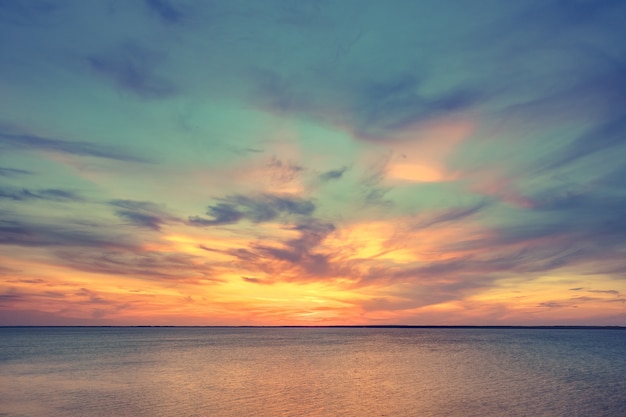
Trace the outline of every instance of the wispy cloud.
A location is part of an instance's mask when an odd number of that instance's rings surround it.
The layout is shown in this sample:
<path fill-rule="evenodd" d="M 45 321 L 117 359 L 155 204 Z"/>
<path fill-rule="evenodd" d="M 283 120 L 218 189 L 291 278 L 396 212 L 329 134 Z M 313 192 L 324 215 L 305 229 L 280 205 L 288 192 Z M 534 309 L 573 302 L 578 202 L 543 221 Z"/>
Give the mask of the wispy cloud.
<path fill-rule="evenodd" d="M 70 220 L 62 224 L 52 224 L 28 222 L 14 216 L 14 218 L 5 218 L 0 221 L 0 245 L 12 245 L 28 247 L 95 247 L 99 248 L 132 246 L 130 237 L 114 231 L 108 231 L 104 225 L 90 224 L 83 224 Z"/>
<path fill-rule="evenodd" d="M 583 158 L 588 158 L 599 152 L 609 150 L 626 146 L 626 140 L 623 133 L 626 129 L 626 117 L 621 117 L 614 120 L 608 120 L 594 127 L 584 134 L 577 137 L 574 141 L 559 152 L 545 169 L 553 170 L 568 164 L 574 163 Z"/>
<path fill-rule="evenodd" d="M 66 201 L 72 201 L 76 202 L 83 201 L 82 197 L 73 191 L 56 189 L 46 189 L 33 191 L 26 189 L 18 189 L 7 187 L 0 187 L 0 200 L 1 198 L 19 201 L 30 200 L 42 200 L 57 201 L 61 202 Z"/>
<path fill-rule="evenodd" d="M 607 294 L 619 296 L 620 294 L 620 292 L 616 290 L 588 290 L 588 292 L 592 293 Z"/>
<path fill-rule="evenodd" d="M 271 246 L 260 244 L 253 247 L 254 252 L 258 254 L 260 259 L 266 260 L 270 262 L 277 261 L 296 266 L 307 275 L 317 277 L 326 276 L 330 271 L 330 255 L 326 253 L 316 250 L 325 237 L 335 229 L 334 225 L 322 223 L 313 219 L 306 222 L 295 225 L 292 230 L 296 231 L 301 235 L 297 238 L 286 241 L 279 247 Z"/>
<path fill-rule="evenodd" d="M 0 176 L 5 177 L 12 177 L 22 175 L 29 175 L 33 173 L 33 172 L 27 170 L 11 168 L 6 168 L 0 167 Z"/>
<path fill-rule="evenodd" d="M 240 278 L 246 282 L 257 284 L 271 284 L 271 282 L 266 282 L 268 281 L 259 278 L 251 277 L 247 277 L 243 276 Z"/>
<path fill-rule="evenodd" d="M 334 170 L 330 170 L 320 174 L 319 178 L 323 181 L 325 181 L 338 180 L 342 178 L 347 169 L 347 167 L 342 167 L 344 168 Z"/>
<path fill-rule="evenodd" d="M 173 24 L 178 23 L 182 20 L 184 16 L 183 12 L 176 7 L 173 3 L 167 0 L 145 0 L 146 6 L 158 16 L 163 22 Z"/>
<path fill-rule="evenodd" d="M 128 43 L 122 45 L 115 49 L 88 57 L 87 62 L 95 73 L 110 80 L 123 91 L 127 91 L 144 98 L 161 99 L 172 97 L 178 94 L 178 89 L 174 83 L 156 72 L 157 65 L 163 58 L 156 52 L 147 49 L 138 45 Z"/>
<path fill-rule="evenodd" d="M 418 229 L 426 228 L 435 225 L 444 223 L 460 221 L 477 214 L 489 207 L 488 202 L 484 201 L 469 207 L 448 209 L 442 212 L 434 213 L 434 215 L 422 221 L 418 221 L 414 227 Z"/>
<path fill-rule="evenodd" d="M 261 194 L 256 196 L 238 195 L 233 195 L 222 198 L 218 204 L 208 207 L 206 214 L 212 217 L 212 219 L 208 219 L 196 216 L 189 218 L 191 224 L 199 226 L 212 226 L 228 224 L 233 224 L 245 219 L 254 223 L 258 223 L 271 221 L 283 216 L 295 215 L 308 216 L 312 214 L 315 209 L 315 205 L 311 201 L 297 197 L 288 195 Z"/>
<path fill-rule="evenodd" d="M 220 282 L 219 278 L 214 276 L 210 265 L 199 262 L 199 258 L 185 254 L 162 253 L 154 251 L 142 251 L 139 247 L 131 250 L 127 248 L 109 249 L 104 248 L 96 251 L 86 250 L 78 252 L 66 250 L 60 250 L 56 252 L 57 263 L 81 271 L 119 276 L 131 276 L 155 281 L 170 282 L 201 282 L 205 284 L 212 282 Z"/>
<path fill-rule="evenodd" d="M 11 150 L 42 151 L 48 151 L 82 156 L 86 156 L 111 159 L 129 162 L 149 162 L 147 159 L 130 154 L 111 146 L 93 143 L 77 141 L 71 141 L 25 134 L 16 134 L 0 132 L 0 148 Z"/>
<path fill-rule="evenodd" d="M 129 222 L 133 225 L 158 231 L 160 230 L 163 224 L 175 222 L 180 222 L 181 220 L 172 215 L 167 213 L 163 208 L 156 204 L 151 202 L 127 200 L 114 200 L 109 202 L 110 205 L 117 208 L 115 212 L 117 216 Z"/>

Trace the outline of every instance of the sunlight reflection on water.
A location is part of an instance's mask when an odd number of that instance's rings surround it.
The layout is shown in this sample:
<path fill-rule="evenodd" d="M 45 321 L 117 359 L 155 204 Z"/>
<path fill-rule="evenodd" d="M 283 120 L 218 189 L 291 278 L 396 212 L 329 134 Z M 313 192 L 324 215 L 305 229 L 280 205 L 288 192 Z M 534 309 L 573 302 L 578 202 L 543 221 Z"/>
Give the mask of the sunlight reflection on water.
<path fill-rule="evenodd" d="M 625 411 L 626 331 L 611 330 L 451 329 L 279 328 L 0 328 L 0 416 L 144 416 L 148 417 L 191 416 L 579 416 L 616 416 Z"/>

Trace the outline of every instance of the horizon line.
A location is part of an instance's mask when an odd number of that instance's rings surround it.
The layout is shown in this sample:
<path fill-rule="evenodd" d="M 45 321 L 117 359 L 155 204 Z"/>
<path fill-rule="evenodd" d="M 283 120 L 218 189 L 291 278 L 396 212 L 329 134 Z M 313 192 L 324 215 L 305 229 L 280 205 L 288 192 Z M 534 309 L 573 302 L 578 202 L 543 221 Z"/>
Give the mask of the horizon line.
<path fill-rule="evenodd" d="M 386 324 L 382 325 L 0 325 L 0 328 L 413 328 L 436 329 L 614 329 L 625 330 L 626 326 L 616 325 L 415 325 Z"/>

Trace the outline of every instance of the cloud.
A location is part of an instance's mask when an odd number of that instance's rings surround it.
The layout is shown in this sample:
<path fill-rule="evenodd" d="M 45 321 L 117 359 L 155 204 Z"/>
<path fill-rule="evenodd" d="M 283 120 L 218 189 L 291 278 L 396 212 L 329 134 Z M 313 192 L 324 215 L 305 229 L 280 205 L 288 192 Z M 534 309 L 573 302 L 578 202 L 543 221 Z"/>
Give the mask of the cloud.
<path fill-rule="evenodd" d="M 324 223 L 312 218 L 308 218 L 299 223 L 284 226 L 285 230 L 297 232 L 299 236 L 292 239 L 283 239 L 273 240 L 266 238 L 256 242 L 251 242 L 246 248 L 233 248 L 221 250 L 202 248 L 212 252 L 219 252 L 237 259 L 233 265 L 239 270 L 246 271 L 251 274 L 264 274 L 266 278 L 243 276 L 244 280 L 252 283 L 271 284 L 277 281 L 308 281 L 325 277 L 331 278 L 344 266 L 332 264 L 332 255 L 321 244 L 326 237 L 336 229 L 332 224 Z"/>
<path fill-rule="evenodd" d="M 620 292 L 616 290 L 589 290 L 586 292 L 594 293 L 605 294 L 609 294 L 619 296 L 620 294 Z"/>
<path fill-rule="evenodd" d="M 88 56 L 87 62 L 95 73 L 111 81 L 121 90 L 130 92 L 140 97 L 152 99 L 163 99 L 172 97 L 178 94 L 178 87 L 171 81 L 157 73 L 158 64 L 163 60 L 160 54 L 135 44 L 126 43 L 113 50 L 97 55 Z"/>
<path fill-rule="evenodd" d="M 181 22 L 184 16 L 184 14 L 178 9 L 168 0 L 145 0 L 146 6 L 158 16 L 163 22 L 171 24 L 175 24 Z"/>
<path fill-rule="evenodd" d="M 358 190 L 360 194 L 360 197 L 365 207 L 378 207 L 389 208 L 393 206 L 394 202 L 390 199 L 386 198 L 388 193 L 393 189 L 385 184 L 385 181 L 389 159 L 386 155 L 371 166 L 367 168 L 365 174 L 358 182 Z"/>
<path fill-rule="evenodd" d="M 0 220 L 0 245 L 44 248 L 49 255 L 50 264 L 63 266 L 82 271 L 119 276 L 133 276 L 151 280 L 197 282 L 201 281 L 205 283 L 220 281 L 219 277 L 213 277 L 212 267 L 205 258 L 178 252 L 148 250 L 143 247 L 146 242 L 138 240 L 136 234 L 124 234 L 117 231 L 110 224 L 67 220 L 57 220 L 55 224 L 29 223 L 22 220 L 11 219 L 9 215 Z M 152 207 L 152 203 L 119 200 L 120 205 Z"/>
<path fill-rule="evenodd" d="M 220 203 L 209 207 L 206 213 L 214 218 L 212 219 L 207 219 L 197 216 L 193 216 L 189 218 L 190 224 L 197 226 L 211 226 L 237 223 L 237 222 L 245 217 L 243 213 L 239 212 L 235 205 L 227 203 Z"/>
<path fill-rule="evenodd" d="M 417 223 L 414 227 L 416 229 L 422 229 L 436 225 L 452 222 L 457 222 L 461 220 L 464 220 L 488 208 L 490 205 L 486 200 L 469 207 L 448 209 L 438 213 L 431 217 Z"/>
<path fill-rule="evenodd" d="M 360 105 L 359 111 L 355 113 L 352 124 L 358 127 L 357 134 L 361 137 L 369 139 L 385 138 L 390 133 L 404 129 L 419 122 L 459 112 L 469 108 L 483 100 L 485 93 L 479 93 L 464 89 L 452 90 L 433 97 L 425 97 L 419 94 L 419 82 L 412 77 L 391 79 L 382 82 L 366 85 L 360 92 L 356 100 Z"/>
<path fill-rule="evenodd" d="M 238 266 L 253 273 L 262 272 L 274 277 L 265 283 L 271 283 L 279 275 L 283 275 L 286 280 L 299 280 L 298 273 L 292 274 L 293 271 L 299 271 L 308 277 L 329 275 L 331 268 L 330 255 L 319 250 L 319 246 L 326 237 L 335 230 L 335 226 L 311 217 L 316 206 L 309 200 L 287 194 L 259 194 L 250 196 L 238 194 L 222 198 L 220 203 L 209 206 L 207 213 L 212 219 L 190 217 L 190 224 L 200 226 L 211 226 L 233 224 L 246 220 L 255 223 L 278 221 L 284 224 L 283 229 L 298 233 L 298 238 L 274 241 L 265 238 L 258 242 L 251 242 L 247 248 L 230 249 L 222 252 L 238 259 Z M 201 248 L 210 251 L 216 251 L 201 244 Z M 250 282 L 262 283 L 252 279 Z"/>
<path fill-rule="evenodd" d="M 626 139 L 623 134 L 626 129 L 626 117 L 621 117 L 614 120 L 609 120 L 603 123 L 596 125 L 587 132 L 574 140 L 571 144 L 560 150 L 544 168 L 547 170 L 553 170 L 572 163 L 584 158 L 588 158 L 599 152 L 612 149 L 626 146 Z M 623 84 L 626 86 L 626 79 Z"/>
<path fill-rule="evenodd" d="M 626 268 L 620 256 L 611 249 L 607 252 L 588 239 L 548 234 L 538 240 L 534 234 L 508 242 L 497 240 L 499 229 L 487 230 L 478 229 L 474 232 L 466 233 L 461 232 L 452 238 L 446 233 L 448 229 L 442 228 L 441 233 L 443 237 L 431 251 L 416 254 L 416 259 L 402 262 L 372 258 L 354 262 L 351 276 L 354 287 L 362 291 L 371 288 L 380 288 L 378 297 L 374 297 L 364 305 L 367 310 L 403 310 L 455 300 L 462 300 L 471 295 L 497 286 L 500 280 L 522 278 L 527 282 L 538 279 L 547 273 L 558 274 L 587 271 L 591 274 L 600 273 L 610 265 L 623 272 Z M 416 242 L 429 229 L 419 228 L 411 232 Z M 411 248 L 411 240 L 406 239 L 411 235 L 403 234 L 392 239 L 401 240 Z M 447 245 L 445 240 L 460 240 L 462 245 Z M 611 290 L 601 290 L 602 293 L 617 295 Z M 575 287 L 571 291 L 583 291 L 585 287 Z M 602 233 L 596 238 L 602 243 Z M 446 225 L 453 228 L 457 225 Z M 425 254 L 425 259 L 419 259 Z"/>
<path fill-rule="evenodd" d="M 605 50 L 602 46 L 576 45 L 558 57 L 564 60 L 562 68 L 552 70 L 558 74 L 550 77 L 551 83 L 550 88 L 540 88 L 548 77 L 537 75 L 531 86 L 524 84 L 512 84 L 498 97 L 505 100 L 507 96 L 516 98 L 514 102 L 502 106 L 497 115 L 508 120 L 524 119 L 528 123 L 536 124 L 540 122 L 546 128 L 556 122 L 568 124 L 575 114 L 587 123 L 579 127 L 588 127 L 581 136 L 584 143 L 584 137 L 598 128 L 597 124 L 608 124 L 607 130 L 622 117 L 618 109 L 626 103 L 626 93 L 615 85 L 623 85 L 626 81 L 623 74 L 626 67 L 626 63 L 613 56 L 609 50 Z M 579 63 L 577 70 L 560 79 L 558 73 L 569 68 L 567 61 L 574 61 Z M 532 87 L 532 94 L 519 97 L 519 89 Z M 539 59 L 544 56 L 531 56 L 529 58 Z M 544 164 L 546 160 L 542 158 L 537 161 Z M 575 154 L 574 144 L 570 153 Z"/>
<path fill-rule="evenodd" d="M 48 282 L 42 279 L 16 279 L 14 280 L 8 280 L 5 282 L 14 283 L 24 283 L 36 285 L 39 284 L 45 284 Z"/>
<path fill-rule="evenodd" d="M 0 132 L 0 148 L 12 150 L 20 150 L 35 151 L 39 150 L 70 154 L 74 155 L 96 157 L 123 161 L 128 162 L 140 162 L 144 163 L 149 162 L 147 159 L 129 154 L 110 146 L 78 141 L 71 141 L 56 139 L 24 134 L 12 134 Z"/>
<path fill-rule="evenodd" d="M 467 299 L 467 297 L 492 287 L 495 278 L 481 274 L 465 273 L 460 275 L 451 274 L 433 275 L 416 277 L 411 274 L 402 274 L 402 278 L 397 275 L 392 278 L 393 284 L 377 292 L 382 296 L 374 296 L 363 303 L 363 308 L 367 311 L 385 311 L 410 310 L 443 303 Z M 379 279 L 378 286 L 382 283 Z M 367 285 L 361 288 L 367 289 Z"/>
<path fill-rule="evenodd" d="M 323 223 L 311 218 L 309 221 L 295 225 L 290 229 L 299 232 L 300 236 L 296 239 L 289 240 L 283 243 L 282 247 L 273 247 L 262 245 L 256 245 L 255 249 L 264 256 L 296 265 L 303 269 L 308 274 L 319 277 L 327 275 L 330 269 L 330 255 L 314 251 L 326 236 L 335 230 L 335 226 L 329 223 Z"/>
<path fill-rule="evenodd" d="M 623 14 L 623 5 L 619 1 L 577 2 L 570 7 L 561 2 L 498 6 L 483 11 L 477 19 L 466 19 L 467 14 L 475 12 L 469 2 L 460 4 L 452 11 L 430 5 L 406 4 L 390 10 L 375 4 L 357 9 L 346 7 L 354 24 L 348 29 L 332 18 L 342 14 L 329 6 L 330 12 L 314 19 L 329 36 L 314 36 L 303 30 L 293 35 L 304 44 L 310 42 L 325 51 L 334 51 L 350 45 L 343 54 L 301 52 L 285 46 L 267 52 L 273 59 L 266 65 L 261 58 L 247 76 L 252 82 L 250 94 L 259 107 L 281 115 L 297 115 L 347 130 L 357 138 L 384 143 L 409 127 L 440 118 L 469 113 L 476 116 L 521 116 L 531 123 L 556 117 L 570 118 L 600 111 L 618 114 L 626 96 L 618 86 L 624 85 L 623 64 L 615 47 L 624 33 L 610 16 Z M 429 15 L 430 21 L 415 26 L 409 16 Z M 448 24 L 445 36 L 435 29 L 444 21 Z M 278 24 L 274 33 L 281 34 L 290 28 Z M 397 22 L 395 28 L 384 24 L 385 18 Z M 287 63 L 279 67 L 270 64 L 275 61 Z M 258 44 L 261 51 L 265 51 L 261 36 Z M 507 64 L 494 66 L 493 61 Z M 581 149 L 593 144 L 580 144 Z"/>
<path fill-rule="evenodd" d="M 119 217 L 130 222 L 133 225 L 158 231 L 161 230 L 161 225 L 169 223 L 180 222 L 181 220 L 166 212 L 163 208 L 156 204 L 151 202 L 130 200 L 113 200 L 108 203 L 119 209 L 114 213 Z"/>
<path fill-rule="evenodd" d="M 23 294 L 21 294 L 14 288 L 9 288 L 7 292 L 3 294 L 0 294 L 0 305 L 8 305 L 14 303 L 23 301 L 28 298 Z"/>
<path fill-rule="evenodd" d="M 602 250 L 594 247 L 585 241 L 578 241 L 570 236 L 552 236 L 548 234 L 542 237 L 534 237 L 530 236 L 512 241 L 502 241 L 496 236 L 486 236 L 482 239 L 475 239 L 464 242 L 460 245 L 453 245 L 458 249 L 462 248 L 473 253 L 462 259 L 438 262 L 428 266 L 418 268 L 415 272 L 423 274 L 428 272 L 441 273 L 462 272 L 484 274 L 494 277 L 506 277 L 512 274 L 522 274 L 529 279 L 540 274 L 559 270 L 577 268 L 581 270 L 583 265 L 587 264 L 587 268 L 591 268 L 590 273 L 600 273 L 600 268 L 619 261 L 618 257 L 611 258 L 606 256 L 603 262 L 599 262 L 594 266 L 588 263 L 602 257 Z M 447 251 L 450 247 L 443 247 L 443 252 Z"/>
<path fill-rule="evenodd" d="M 551 309 L 554 308 L 563 308 L 572 307 L 572 303 L 564 303 L 552 301 L 547 301 L 549 302 L 543 302 L 538 305 L 540 307 L 546 307 Z"/>
<path fill-rule="evenodd" d="M 573 297 L 571 298 L 572 302 L 578 303 L 585 302 L 591 302 L 612 303 L 626 303 L 626 299 L 622 298 L 610 298 L 594 297 L 584 296 L 581 296 L 577 297 Z"/>
<path fill-rule="evenodd" d="M 131 303 L 117 301 L 113 299 L 104 297 L 96 291 L 91 290 L 87 288 L 81 288 L 72 295 L 82 300 L 73 302 L 71 307 L 83 306 L 91 308 L 91 317 L 95 319 L 99 319 L 132 307 Z"/>
<path fill-rule="evenodd" d="M 344 167 L 340 169 L 327 171 L 319 175 L 320 180 L 325 181 L 323 182 L 334 180 L 338 180 L 342 178 L 348 167 Z"/>
<path fill-rule="evenodd" d="M 85 224 L 68 220 L 63 223 L 58 222 L 54 224 L 33 223 L 20 219 L 6 217 L 0 220 L 0 245 L 12 245 L 30 247 L 91 247 L 102 248 L 127 247 L 132 246 L 132 241 L 129 236 L 115 233 L 103 225 Z"/>
<path fill-rule="evenodd" d="M 573 190 L 566 187 L 553 189 L 550 193 L 544 193 L 531 197 L 534 206 L 527 211 L 540 216 L 543 223 L 536 224 L 534 230 L 527 232 L 520 230 L 503 230 L 503 236 L 507 235 L 512 239 L 530 237 L 553 236 L 575 236 L 586 241 L 593 241 L 606 249 L 608 245 L 620 247 L 626 234 L 626 219 L 623 215 L 623 207 L 626 202 L 626 197 L 618 194 L 607 194 L 601 189 L 586 189 Z"/>
<path fill-rule="evenodd" d="M 96 250 L 92 249 L 78 251 L 61 249 L 54 252 L 57 263 L 76 270 L 115 276 L 130 276 L 154 281 L 198 283 L 216 283 L 224 281 L 214 274 L 212 267 L 207 261 L 200 257 L 182 253 L 177 253 L 153 251 L 145 251 L 139 248 L 104 248 Z"/>
<path fill-rule="evenodd" d="M 138 212 L 132 211 L 123 210 L 119 210 L 115 212 L 119 217 L 129 221 L 133 225 L 154 230 L 159 231 L 163 222 L 161 218 L 156 216 Z"/>
<path fill-rule="evenodd" d="M 211 226 L 233 224 L 245 219 L 255 223 L 259 223 L 272 221 L 285 216 L 295 215 L 298 216 L 310 216 L 315 209 L 315 205 L 309 200 L 289 195 L 263 194 L 252 196 L 238 194 L 221 198 L 218 204 L 208 207 L 206 214 L 212 217 L 212 219 L 208 219 L 196 216 L 190 217 L 189 221 L 191 225 L 202 226 Z"/>
<path fill-rule="evenodd" d="M 545 42 L 569 31 L 594 22 L 601 14 L 621 6 L 620 0 L 607 0 L 598 2 L 577 1 L 565 3 L 557 1 L 534 4 L 527 6 L 509 20 L 497 22 L 498 31 L 502 31 L 503 27 L 509 29 L 515 40 L 521 35 L 533 45 L 539 42 Z M 529 35 L 527 31 L 532 29 L 534 33 Z"/>
<path fill-rule="evenodd" d="M 279 183 L 286 183 L 295 180 L 305 169 L 301 166 L 291 161 L 286 162 L 279 159 L 273 156 L 271 160 L 268 164 L 268 167 L 273 180 Z"/>
<path fill-rule="evenodd" d="M 106 298 L 97 293 L 86 288 L 82 288 L 72 294 L 56 291 L 46 291 L 36 292 L 10 287 L 5 294 L 0 294 L 0 304 L 4 304 L 20 311 L 19 307 L 36 305 L 43 310 L 50 309 L 54 309 L 57 314 L 61 314 L 83 309 L 80 307 L 97 307 L 90 310 L 92 317 L 101 317 L 107 314 L 117 312 L 130 306 L 128 303 L 121 302 Z M 58 312 L 60 304 L 64 307 Z M 36 321 L 30 325 L 38 324 Z M 76 320 L 73 324 L 77 324 Z"/>
<path fill-rule="evenodd" d="M 484 207 L 483 219 L 500 216 L 501 221 L 484 224 L 484 230 L 462 237 L 455 242 L 441 245 L 441 251 L 461 251 L 483 255 L 479 258 L 474 258 L 464 266 L 469 270 L 480 267 L 495 272 L 500 271 L 504 274 L 508 271 L 531 273 L 552 271 L 563 268 L 583 268 L 588 273 L 619 274 L 626 270 L 626 265 L 619 254 L 626 248 L 626 219 L 623 215 L 623 208 L 626 203 L 626 196 L 595 186 L 591 187 L 583 184 L 574 186 L 568 185 L 551 187 L 529 194 L 529 206 L 513 208 L 492 203 Z"/>
<path fill-rule="evenodd" d="M 332 265 L 332 255 L 320 245 L 326 237 L 335 230 L 334 225 L 321 222 L 317 219 L 309 218 L 304 221 L 291 226 L 286 226 L 286 229 L 298 232 L 299 236 L 294 239 L 289 239 L 282 241 L 251 243 L 249 247 L 230 250 L 226 252 L 238 260 L 237 266 L 253 273 L 263 273 L 270 277 L 263 281 L 269 283 L 277 281 L 308 281 L 325 277 L 333 277 L 334 273 L 338 272 L 341 265 Z"/>
<path fill-rule="evenodd" d="M 0 276 L 7 276 L 12 275 L 18 272 L 20 271 L 10 268 L 4 266 L 0 266 Z M 11 281 L 6 281 L 9 282 Z"/>
<path fill-rule="evenodd" d="M 357 138 L 372 140 L 382 140 L 417 123 L 452 114 L 461 112 L 485 100 L 485 92 L 479 93 L 467 87 L 458 88 L 433 96 L 425 96 L 419 92 L 420 83 L 416 77 L 402 74 L 394 75 L 382 80 L 375 79 L 350 80 L 341 85 L 334 85 L 325 79 L 300 83 L 291 80 L 276 71 L 264 69 L 252 75 L 255 85 L 254 94 L 259 105 L 267 110 L 280 114 L 303 114 L 325 123 L 351 128 Z"/>
<path fill-rule="evenodd" d="M 0 198 L 8 199 L 17 201 L 36 200 L 44 200 L 61 202 L 70 201 L 76 202 L 83 201 L 83 198 L 74 192 L 66 190 L 52 189 L 45 189 L 36 191 L 32 191 L 27 189 L 19 189 L 3 187 L 0 187 Z"/>
<path fill-rule="evenodd" d="M 612 169 L 606 174 L 595 180 L 598 185 L 604 187 L 611 189 L 615 189 L 620 190 L 623 185 L 623 178 L 626 178 L 626 167 L 620 166 Z"/>
<path fill-rule="evenodd" d="M 591 293 L 613 295 L 616 297 L 585 296 L 573 296 L 568 299 L 560 300 L 556 301 L 552 300 L 540 303 L 539 307 L 556 308 L 578 308 L 582 305 L 587 303 L 590 304 L 603 304 L 626 303 L 626 299 L 620 297 L 620 292 L 615 290 L 588 290 L 585 292 Z"/>
<path fill-rule="evenodd" d="M 246 282 L 257 284 L 273 284 L 271 283 L 273 282 L 262 279 L 254 277 L 249 277 L 244 276 L 240 277 Z"/>
<path fill-rule="evenodd" d="M 110 205 L 130 210 L 153 212 L 157 213 L 162 212 L 162 208 L 158 205 L 154 203 L 146 201 L 141 201 L 125 199 L 116 199 L 109 202 Z"/>
<path fill-rule="evenodd" d="M 6 168 L 0 167 L 0 176 L 6 177 L 10 177 L 22 175 L 29 175 L 33 173 L 32 171 L 24 170 L 20 169 Z"/>

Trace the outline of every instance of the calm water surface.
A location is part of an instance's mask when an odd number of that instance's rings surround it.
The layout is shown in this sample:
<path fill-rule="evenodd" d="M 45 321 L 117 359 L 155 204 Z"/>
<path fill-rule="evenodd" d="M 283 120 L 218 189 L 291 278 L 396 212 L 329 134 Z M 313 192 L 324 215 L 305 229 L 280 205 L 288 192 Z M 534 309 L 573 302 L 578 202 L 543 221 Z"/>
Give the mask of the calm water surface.
<path fill-rule="evenodd" d="M 0 416 L 161 417 L 205 416 L 519 416 L 626 416 L 626 331 L 589 329 L 576 330 L 538 329 L 288 328 L 1 328 L 0 333 Z"/>

